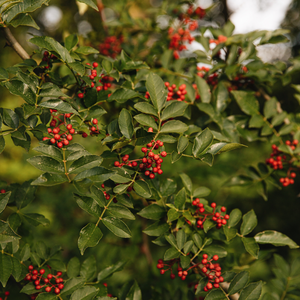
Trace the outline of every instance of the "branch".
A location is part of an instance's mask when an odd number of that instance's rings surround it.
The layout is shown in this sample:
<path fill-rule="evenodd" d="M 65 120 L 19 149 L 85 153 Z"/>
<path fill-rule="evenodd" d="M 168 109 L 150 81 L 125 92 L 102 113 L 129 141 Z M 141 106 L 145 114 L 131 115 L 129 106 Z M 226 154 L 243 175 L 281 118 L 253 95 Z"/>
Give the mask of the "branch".
<path fill-rule="evenodd" d="M 28 59 L 30 59 L 30 57 L 28 53 L 25 50 L 18 42 L 13 35 L 8 27 L 4 27 L 4 34 L 7 41 L 8 45 L 12 47 L 15 51 L 23 60 Z"/>
<path fill-rule="evenodd" d="M 222 282 L 224 283 L 220 283 L 221 288 L 222 288 L 227 294 L 228 290 L 230 284 L 227 282 Z M 238 300 L 240 295 L 237 293 L 236 293 L 232 295 L 227 296 L 232 300 Z"/>

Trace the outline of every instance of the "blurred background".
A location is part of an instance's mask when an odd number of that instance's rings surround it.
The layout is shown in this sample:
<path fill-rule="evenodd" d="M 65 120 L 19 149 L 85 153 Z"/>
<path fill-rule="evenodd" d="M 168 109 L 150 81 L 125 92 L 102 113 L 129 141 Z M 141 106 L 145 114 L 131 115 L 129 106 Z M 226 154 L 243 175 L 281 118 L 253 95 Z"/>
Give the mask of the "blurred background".
<path fill-rule="evenodd" d="M 244 168 L 250 164 L 256 164 L 265 160 L 271 152 L 271 145 L 263 141 L 251 143 L 248 148 L 233 151 L 217 157 L 213 167 L 182 159 L 173 165 L 169 162 L 165 164 L 164 176 L 177 178 L 178 173 L 184 172 L 191 176 L 195 186 L 207 186 L 213 190 L 208 200 L 227 206 L 229 211 L 237 206 L 245 213 L 253 208 L 258 215 L 258 225 L 254 233 L 267 229 L 281 231 L 300 244 L 299 225 L 299 213 L 300 209 L 299 196 L 299 187 L 300 181 L 297 177 L 294 185 L 280 190 L 270 186 L 267 203 L 253 188 L 241 187 L 228 188 L 224 185 L 231 177 L 243 172 Z M 104 9 L 102 15 L 73 0 L 51 0 L 49 6 L 44 6 L 32 14 L 40 29 L 29 28 L 11 29 L 24 47 L 30 51 L 34 47 L 28 41 L 32 35 L 49 35 L 60 41 L 71 33 L 80 33 L 80 44 L 90 45 L 97 48 L 108 33 L 118 35 L 134 24 L 131 38 L 138 37 L 139 27 L 149 26 L 149 21 L 156 10 L 162 12 L 157 19 L 151 19 L 154 23 L 158 22 L 162 28 L 167 20 L 167 11 L 168 1 L 162 0 L 103 0 Z M 254 0 L 250 1 L 240 0 L 198 0 L 198 6 L 209 10 L 205 19 L 200 21 L 200 26 L 221 26 L 231 19 L 235 27 L 235 33 L 245 33 L 256 30 L 273 30 L 281 28 L 291 31 L 287 34 L 289 42 L 280 44 L 259 46 L 259 55 L 264 62 L 272 62 L 279 60 L 288 61 L 299 55 L 300 39 L 300 0 Z M 46 237 L 49 245 L 62 245 L 64 258 L 69 259 L 74 255 L 81 256 L 77 247 L 78 232 L 91 218 L 77 206 L 73 197 L 74 187 L 67 185 L 62 185 L 51 188 L 39 188 L 34 204 L 30 209 L 45 215 L 51 222 L 50 227 L 25 228 L 23 233 L 26 237 L 26 232 L 33 231 L 37 239 Z M 138 265 L 131 263 L 129 271 L 118 273 L 113 278 L 118 285 L 124 283 L 143 267 L 146 273 L 139 278 L 147 283 L 149 271 L 159 276 L 154 263 L 150 270 L 143 252 L 143 239 L 139 233 L 144 225 L 142 221 L 139 223 L 129 224 L 133 234 L 133 239 L 129 241 L 115 238 L 104 229 L 106 242 L 86 251 L 86 255 L 95 254 L 102 268 L 121 258 L 125 259 L 133 256 L 140 260 Z M 0 156 L 0 180 L 5 184 L 21 183 L 36 177 L 42 173 L 25 161 L 36 153 L 32 150 L 27 152 L 22 148 L 14 146 L 10 137 L 6 137 L 7 148 Z M 9 48 L 1 34 L 0 39 L 0 67 L 8 67 L 20 62 L 20 58 Z M 23 103 L 22 99 L 8 93 L 6 89 L 0 86 L 0 107 L 13 108 Z M 252 275 L 254 279 L 268 279 L 270 274 L 263 262 L 259 262 L 253 269 Z M 92 138 L 86 138 L 85 146 L 91 153 L 100 154 L 100 149 Z M 285 248 L 276 250 L 286 257 L 296 255 L 296 253 Z M 164 249 L 160 249 L 153 257 L 154 261 L 162 256 Z M 33 138 L 32 148 L 39 143 Z M 183 185 L 178 179 L 178 188 Z"/>

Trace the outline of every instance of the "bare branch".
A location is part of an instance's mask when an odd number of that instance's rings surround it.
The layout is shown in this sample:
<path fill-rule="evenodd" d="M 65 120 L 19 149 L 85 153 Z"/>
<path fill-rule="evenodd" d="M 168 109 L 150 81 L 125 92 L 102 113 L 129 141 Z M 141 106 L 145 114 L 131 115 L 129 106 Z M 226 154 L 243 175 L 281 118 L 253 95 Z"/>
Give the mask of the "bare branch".
<path fill-rule="evenodd" d="M 19 43 L 15 38 L 8 27 L 5 27 L 3 28 L 5 37 L 9 46 L 11 46 L 15 51 L 23 60 L 28 59 L 30 59 L 30 57 L 28 53 L 25 50 Z"/>

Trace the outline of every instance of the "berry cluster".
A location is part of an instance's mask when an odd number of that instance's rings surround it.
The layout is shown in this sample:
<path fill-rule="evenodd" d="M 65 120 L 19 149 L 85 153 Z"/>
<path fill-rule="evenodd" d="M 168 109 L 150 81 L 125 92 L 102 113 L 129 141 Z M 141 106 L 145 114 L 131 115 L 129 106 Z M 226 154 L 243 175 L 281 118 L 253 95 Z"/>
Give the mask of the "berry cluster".
<path fill-rule="evenodd" d="M 178 264 L 177 271 L 178 276 L 183 280 L 185 280 L 188 274 L 188 270 L 183 271 L 183 270 L 180 266 L 180 260 L 178 259 L 173 259 L 169 261 L 165 262 L 161 259 L 158 260 L 157 268 L 160 269 L 160 274 L 162 275 L 166 272 L 170 270 L 171 273 L 170 276 L 171 279 L 175 279 L 176 275 L 173 272 L 173 265 L 177 263 Z"/>
<path fill-rule="evenodd" d="M 225 280 L 224 279 L 221 275 L 221 268 L 219 264 L 217 263 L 213 263 L 213 261 L 217 261 L 219 259 L 218 255 L 213 255 L 213 257 L 209 260 L 208 261 L 208 256 L 207 254 L 203 254 L 203 258 L 201 262 L 202 263 L 202 267 L 201 269 L 204 275 L 208 278 L 208 282 L 206 285 L 203 290 L 207 292 L 213 288 L 219 288 L 219 283 L 223 282 Z M 195 285 L 195 289 L 197 289 L 197 285 Z"/>
<path fill-rule="evenodd" d="M 51 60 L 56 59 L 58 58 L 55 55 L 51 54 L 47 51 L 46 50 L 43 54 L 43 56 L 42 61 L 47 62 L 48 65 L 44 67 L 46 68 L 44 69 L 49 69 L 51 65 Z"/>
<path fill-rule="evenodd" d="M 213 39 L 210 39 L 209 42 L 211 44 L 215 44 L 217 45 L 221 43 L 225 43 L 227 41 L 227 37 L 222 35 L 219 35 L 217 40 Z"/>
<path fill-rule="evenodd" d="M 280 169 L 280 170 L 284 168 L 283 163 L 287 163 L 289 166 L 290 162 L 288 160 L 286 155 L 281 152 L 275 144 L 273 144 L 272 147 L 272 152 L 270 156 L 272 156 L 270 158 L 266 159 L 266 164 L 270 166 L 271 168 L 275 170 Z M 294 184 L 294 178 L 296 177 L 296 173 L 292 172 L 292 168 L 290 166 L 287 171 L 287 176 L 285 177 L 281 177 L 279 180 L 281 184 L 285 187 L 291 184 Z M 292 151 L 294 151 L 299 142 L 296 140 L 291 141 L 287 140 L 285 144 L 290 147 Z"/>
<path fill-rule="evenodd" d="M 50 273 L 46 275 L 46 273 L 45 269 L 40 269 L 39 271 L 36 269 L 31 265 L 29 265 L 28 269 L 29 271 L 24 280 L 33 282 L 34 285 L 36 290 L 42 290 L 44 287 L 45 289 L 44 291 L 49 293 L 53 290 L 54 294 L 60 294 L 61 291 L 64 287 L 63 281 L 64 281 L 62 277 L 61 279 L 62 272 L 58 271 L 56 275 L 54 275 Z M 45 275 L 45 277 L 42 276 Z"/>
<path fill-rule="evenodd" d="M 197 228 L 199 228 L 203 229 L 204 224 L 206 220 L 210 219 L 215 222 L 217 223 L 217 224 L 216 228 L 219 229 L 223 226 L 221 225 L 227 225 L 227 220 L 231 217 L 227 214 L 223 214 L 226 212 L 226 207 L 222 206 L 220 209 L 220 212 L 216 212 L 216 203 L 212 202 L 210 206 L 213 208 L 213 212 L 206 212 L 205 208 L 203 203 L 200 203 L 200 199 L 196 197 L 196 199 L 192 201 L 192 205 L 198 208 L 196 210 L 193 215 L 197 220 L 196 224 Z"/>
<path fill-rule="evenodd" d="M 47 130 L 49 135 L 52 137 L 44 137 L 42 141 L 49 140 L 51 144 L 55 144 L 59 148 L 69 145 L 69 143 L 73 138 L 72 134 L 75 134 L 75 130 L 73 129 L 71 124 L 67 124 L 69 121 L 70 116 L 71 118 L 71 113 L 61 114 L 57 114 L 57 110 L 53 109 L 50 109 L 50 111 L 52 119 L 50 123 L 50 126 Z M 65 130 L 61 131 L 61 126 L 65 125 Z"/>
<path fill-rule="evenodd" d="M 179 51 L 185 50 L 187 49 L 187 45 L 186 47 L 185 42 L 187 42 L 190 44 L 194 41 L 194 37 L 192 37 L 189 30 L 187 29 L 179 28 L 176 33 L 172 27 L 170 27 L 168 31 L 168 33 L 170 40 L 169 49 L 173 49 L 173 55 L 175 59 L 179 59 L 180 58 L 178 50 Z"/>
<path fill-rule="evenodd" d="M 181 101 L 185 100 L 185 96 L 187 93 L 186 89 L 186 85 L 184 84 L 183 84 L 179 86 L 177 92 L 176 90 L 177 85 L 173 84 L 171 86 L 169 82 L 165 82 L 165 86 L 168 88 L 168 92 L 167 101 L 175 100 L 180 101 Z"/>
<path fill-rule="evenodd" d="M 119 167 L 126 165 L 130 167 L 138 167 L 141 171 L 145 171 L 143 173 L 151 179 L 155 179 L 155 173 L 159 174 L 160 176 L 163 172 L 162 168 L 161 170 L 161 165 L 163 161 L 162 157 L 166 157 L 168 152 L 164 151 L 160 152 L 162 153 L 156 154 L 152 151 L 164 146 L 164 142 L 157 140 L 157 141 L 153 141 L 147 144 L 147 147 L 142 147 L 141 150 L 144 154 L 144 157 L 141 159 L 129 160 L 129 155 L 127 154 L 122 157 L 122 162 L 116 161 L 114 162 L 114 166 Z"/>
<path fill-rule="evenodd" d="M 198 76 L 203 78 L 206 72 L 207 72 L 211 69 L 209 67 L 201 66 L 203 67 L 197 66 L 197 72 L 198 70 L 197 74 Z"/>
<path fill-rule="evenodd" d="M 10 293 L 9 291 L 5 291 L 4 294 L 5 296 L 4 300 L 7 300 Z M 1 298 L 0 296 L 0 300 L 3 300 L 2 296 Z"/>
<path fill-rule="evenodd" d="M 205 10 L 200 7 L 197 7 L 194 9 L 193 5 L 190 5 L 187 11 L 187 15 L 190 17 L 199 17 L 197 18 L 201 19 L 205 16 L 206 12 Z"/>
<path fill-rule="evenodd" d="M 91 88 L 95 88 L 97 92 L 100 92 L 102 90 L 108 90 L 108 88 L 110 88 L 112 84 L 111 83 L 114 79 L 113 77 L 107 76 L 103 74 L 98 75 L 96 68 L 97 68 L 99 64 L 96 62 L 95 61 L 92 65 L 93 69 L 91 70 L 91 74 L 89 75 L 89 79 L 92 80 L 91 87 Z M 85 93 L 86 87 L 83 87 L 83 92 L 80 92 L 77 94 L 78 98 L 83 99 Z M 96 87 L 96 83 L 97 77 L 100 77 L 98 81 L 101 85 L 97 85 Z M 91 66 L 90 62 L 86 64 L 89 66 Z M 109 94 L 108 97 L 110 96 Z"/>
<path fill-rule="evenodd" d="M 116 36 L 109 36 L 107 37 L 106 37 L 104 42 L 103 43 L 99 45 L 99 50 L 102 55 L 107 56 L 114 58 L 122 51 L 121 45 L 123 42 L 123 38 L 121 35 L 118 39 Z"/>

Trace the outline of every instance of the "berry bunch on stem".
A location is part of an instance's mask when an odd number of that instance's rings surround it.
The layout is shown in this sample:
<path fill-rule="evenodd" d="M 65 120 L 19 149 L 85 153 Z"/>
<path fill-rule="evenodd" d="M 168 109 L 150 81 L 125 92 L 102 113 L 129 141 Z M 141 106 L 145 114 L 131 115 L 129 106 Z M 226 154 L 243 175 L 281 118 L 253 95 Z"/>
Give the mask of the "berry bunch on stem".
<path fill-rule="evenodd" d="M 114 36 L 107 36 L 104 41 L 104 42 L 99 45 L 99 50 L 102 55 L 107 56 L 114 58 L 122 51 L 121 45 L 123 42 L 123 36 L 118 37 Z"/>
<path fill-rule="evenodd" d="M 203 229 L 204 227 L 204 223 L 209 219 L 217 223 L 217 224 L 216 228 L 219 229 L 223 226 L 221 225 L 226 225 L 230 217 L 228 214 L 225 214 L 226 210 L 226 207 L 222 206 L 220 209 L 220 213 L 216 211 L 216 203 L 211 203 L 211 208 L 213 208 L 213 212 L 207 212 L 205 208 L 203 203 L 200 203 L 200 199 L 196 197 L 196 199 L 192 201 L 192 205 L 196 207 L 198 207 L 197 208 L 193 215 L 197 220 L 196 223 L 197 228 L 199 228 Z"/>
<path fill-rule="evenodd" d="M 56 294 L 60 294 L 61 291 L 64 287 L 63 281 L 64 282 L 63 278 L 61 278 L 62 274 L 61 270 L 57 272 L 56 275 L 49 273 L 46 276 L 46 270 L 44 269 L 37 270 L 31 265 L 28 266 L 28 271 L 29 271 L 25 277 L 24 280 L 33 282 L 34 286 L 35 284 L 35 289 L 41 292 L 42 292 L 42 288 L 46 292 L 50 293 L 52 291 Z"/>

